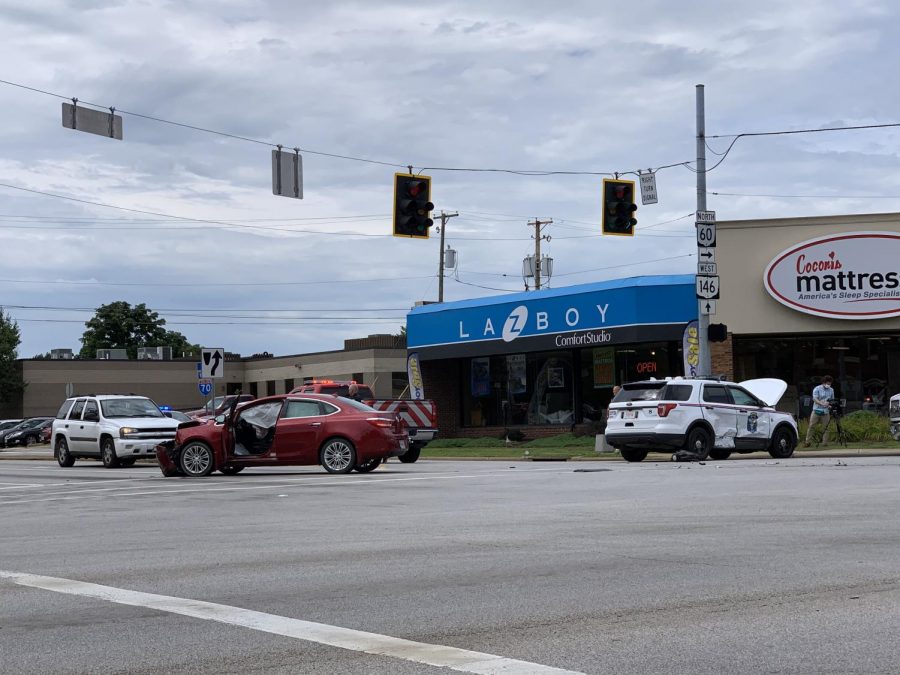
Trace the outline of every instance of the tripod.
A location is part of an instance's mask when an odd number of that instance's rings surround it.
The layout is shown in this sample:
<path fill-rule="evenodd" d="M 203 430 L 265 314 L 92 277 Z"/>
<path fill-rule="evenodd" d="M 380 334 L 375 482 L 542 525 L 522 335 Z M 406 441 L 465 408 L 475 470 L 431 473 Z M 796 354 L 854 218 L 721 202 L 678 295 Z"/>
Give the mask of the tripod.
<path fill-rule="evenodd" d="M 824 427 L 821 438 L 816 443 L 817 448 L 829 432 L 834 422 L 838 444 L 846 448 L 847 444 L 847 436 L 841 424 L 841 415 L 836 414 L 832 414 L 827 425 Z"/>

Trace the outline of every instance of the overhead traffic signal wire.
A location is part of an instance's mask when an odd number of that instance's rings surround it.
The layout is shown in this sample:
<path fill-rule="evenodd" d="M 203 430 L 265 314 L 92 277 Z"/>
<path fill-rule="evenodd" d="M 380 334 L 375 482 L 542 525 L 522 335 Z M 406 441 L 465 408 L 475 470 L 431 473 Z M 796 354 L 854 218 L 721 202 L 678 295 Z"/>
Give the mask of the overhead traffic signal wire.
<path fill-rule="evenodd" d="M 437 167 L 433 168 L 421 168 L 419 172 L 428 170 L 470 172 L 488 172 L 505 173 L 528 176 L 577 175 L 609 176 L 631 174 L 638 175 L 643 169 L 631 171 L 609 172 L 517 170 L 506 169 L 447 167 Z M 278 144 L 258 139 L 179 122 L 140 113 L 114 108 L 117 113 L 202 132 L 274 148 L 287 147 L 287 144 Z M 407 168 L 409 163 L 390 162 L 313 150 L 297 145 L 296 150 L 303 153 L 393 167 Z M 0 78 L 0 83 L 68 101 L 75 100 L 71 97 L 14 82 Z M 105 111 L 109 111 L 111 107 L 77 99 L 78 103 Z M 692 160 L 657 167 L 654 171 L 680 166 L 688 166 Z"/>

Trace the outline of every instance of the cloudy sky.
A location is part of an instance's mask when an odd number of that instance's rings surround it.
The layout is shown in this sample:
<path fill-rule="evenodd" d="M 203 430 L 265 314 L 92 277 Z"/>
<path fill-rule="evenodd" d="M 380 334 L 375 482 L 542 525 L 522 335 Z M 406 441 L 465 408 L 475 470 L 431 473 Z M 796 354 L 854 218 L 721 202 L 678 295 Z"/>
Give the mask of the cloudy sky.
<path fill-rule="evenodd" d="M 0 95 L 4 122 L 0 129 L 0 227 L 3 243 L 0 303 L 22 328 L 22 358 L 63 347 L 79 350 L 85 322 L 101 304 L 121 300 L 149 305 L 191 341 L 243 353 L 290 354 L 342 348 L 344 338 L 399 331 L 406 310 L 419 300 L 437 300 L 439 239 L 408 240 L 391 237 L 392 175 L 407 165 L 433 177 L 432 196 L 438 210 L 459 211 L 445 233 L 460 262 L 444 283 L 446 301 L 524 290 L 521 260 L 535 249 L 529 219 L 552 219 L 543 248 L 554 260 L 552 287 L 644 274 L 689 273 L 695 266 L 692 214 L 696 207 L 695 84 L 705 84 L 707 133 L 711 168 L 738 133 L 900 122 L 896 82 L 898 10 L 889 0 L 716 2 L 532 0 L 382 2 L 89 0 L 13 2 L 0 8 Z M 741 138 L 708 177 L 708 205 L 721 219 L 900 211 L 897 129 Z M 659 204 L 639 207 L 635 238 L 599 236 L 600 174 L 668 167 L 657 172 Z M 61 127 L 61 102 L 70 98 L 123 111 L 125 140 L 117 141 Z M 305 199 L 272 196 L 270 145 L 303 149 Z M 209 133 L 148 118 L 220 132 Z M 521 175 L 522 171 L 574 173 Z"/>

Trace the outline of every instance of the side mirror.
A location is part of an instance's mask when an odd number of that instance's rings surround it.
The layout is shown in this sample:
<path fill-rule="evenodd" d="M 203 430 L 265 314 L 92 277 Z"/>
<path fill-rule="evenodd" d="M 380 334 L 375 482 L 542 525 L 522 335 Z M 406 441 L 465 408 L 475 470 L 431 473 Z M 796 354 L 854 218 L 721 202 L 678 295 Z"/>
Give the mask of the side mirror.
<path fill-rule="evenodd" d="M 226 417 L 224 414 L 220 414 L 215 417 L 215 423 L 219 425 L 224 424 Z"/>

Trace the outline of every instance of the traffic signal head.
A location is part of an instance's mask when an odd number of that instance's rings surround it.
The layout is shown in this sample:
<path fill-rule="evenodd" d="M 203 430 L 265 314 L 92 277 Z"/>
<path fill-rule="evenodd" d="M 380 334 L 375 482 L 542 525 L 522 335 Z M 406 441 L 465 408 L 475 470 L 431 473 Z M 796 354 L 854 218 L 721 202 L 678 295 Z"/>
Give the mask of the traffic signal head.
<path fill-rule="evenodd" d="M 633 236 L 637 221 L 634 216 L 637 209 L 635 202 L 635 181 L 612 179 L 603 179 L 602 185 L 603 195 L 602 233 L 623 236 Z"/>
<path fill-rule="evenodd" d="M 708 327 L 708 333 L 707 337 L 709 342 L 723 342 L 727 340 L 727 325 L 723 324 L 715 324 L 711 323 Z"/>
<path fill-rule="evenodd" d="M 429 228 L 434 224 L 429 213 L 435 208 L 430 199 L 430 188 L 431 178 L 427 176 L 396 173 L 395 177 L 393 223 L 393 235 L 416 238 L 429 238 Z"/>

